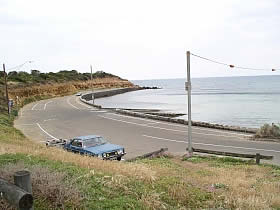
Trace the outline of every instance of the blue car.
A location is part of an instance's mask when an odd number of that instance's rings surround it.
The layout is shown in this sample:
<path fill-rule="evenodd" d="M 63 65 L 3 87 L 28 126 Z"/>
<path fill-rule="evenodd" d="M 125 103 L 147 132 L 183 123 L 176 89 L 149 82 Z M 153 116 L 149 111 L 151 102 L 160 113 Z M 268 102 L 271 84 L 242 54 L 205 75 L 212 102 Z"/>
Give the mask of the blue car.
<path fill-rule="evenodd" d="M 95 135 L 89 135 L 87 136 L 82 136 L 71 139 L 68 143 L 64 144 L 63 148 L 69 151 L 86 155 L 94 156 L 99 158 L 102 159 L 115 159 L 120 161 L 122 157 L 126 154 L 124 148 L 124 147 L 117 145 L 108 143 L 103 137 Z"/>

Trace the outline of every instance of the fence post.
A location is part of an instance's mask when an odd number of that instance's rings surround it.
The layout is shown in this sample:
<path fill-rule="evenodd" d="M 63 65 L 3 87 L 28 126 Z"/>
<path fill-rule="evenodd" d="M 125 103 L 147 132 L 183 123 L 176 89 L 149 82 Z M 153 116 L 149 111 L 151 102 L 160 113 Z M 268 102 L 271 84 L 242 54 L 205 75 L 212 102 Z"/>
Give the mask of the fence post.
<path fill-rule="evenodd" d="M 31 177 L 30 172 L 26 170 L 21 170 L 23 171 L 19 171 L 15 172 L 14 177 L 14 181 L 15 185 L 21 188 L 32 195 L 32 190 Z M 33 210 L 33 206 L 32 208 L 27 209 L 29 210 Z"/>
<path fill-rule="evenodd" d="M 258 153 L 256 153 L 256 164 L 260 165 L 258 164 L 260 164 L 261 155 Z"/>

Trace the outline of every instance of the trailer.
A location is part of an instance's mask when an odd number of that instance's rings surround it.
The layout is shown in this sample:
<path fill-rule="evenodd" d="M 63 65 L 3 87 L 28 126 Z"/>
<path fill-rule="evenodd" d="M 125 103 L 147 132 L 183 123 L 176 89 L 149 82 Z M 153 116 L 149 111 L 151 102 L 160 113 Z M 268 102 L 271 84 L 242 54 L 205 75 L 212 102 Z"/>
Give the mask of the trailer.
<path fill-rule="evenodd" d="M 49 147 L 62 147 L 67 143 L 68 143 L 69 140 L 63 139 L 50 139 L 52 140 L 47 140 L 46 142 L 46 146 Z"/>

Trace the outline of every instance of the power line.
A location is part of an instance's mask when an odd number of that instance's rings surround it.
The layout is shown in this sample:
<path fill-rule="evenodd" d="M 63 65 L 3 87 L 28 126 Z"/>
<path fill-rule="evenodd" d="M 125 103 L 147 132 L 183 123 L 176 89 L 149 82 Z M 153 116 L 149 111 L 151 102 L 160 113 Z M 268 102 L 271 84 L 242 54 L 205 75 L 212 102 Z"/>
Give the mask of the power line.
<path fill-rule="evenodd" d="M 9 71 L 15 69 L 19 69 L 27 63 L 31 63 L 34 61 L 28 61 L 24 62 L 24 63 L 14 67 L 7 69 Z"/>
<path fill-rule="evenodd" d="M 241 69 L 246 70 L 261 71 L 275 71 L 279 69 L 273 69 L 275 68 L 270 69 L 260 68 L 252 68 L 248 67 L 236 66 L 232 64 L 229 64 L 221 62 L 211 59 L 204 57 L 191 53 L 190 53 L 191 55 L 207 61 L 221 65 L 227 66 L 231 68 Z"/>

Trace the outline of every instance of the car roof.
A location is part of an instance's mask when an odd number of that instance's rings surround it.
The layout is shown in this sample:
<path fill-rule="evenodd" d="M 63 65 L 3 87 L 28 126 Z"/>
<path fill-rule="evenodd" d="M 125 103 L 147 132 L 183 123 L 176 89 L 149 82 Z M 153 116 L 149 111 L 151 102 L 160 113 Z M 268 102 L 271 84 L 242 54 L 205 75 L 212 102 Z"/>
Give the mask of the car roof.
<path fill-rule="evenodd" d="M 76 137 L 73 139 L 78 139 L 82 141 L 83 141 L 94 138 L 100 137 L 102 136 L 96 135 L 88 135 L 86 136 L 82 136 Z"/>

